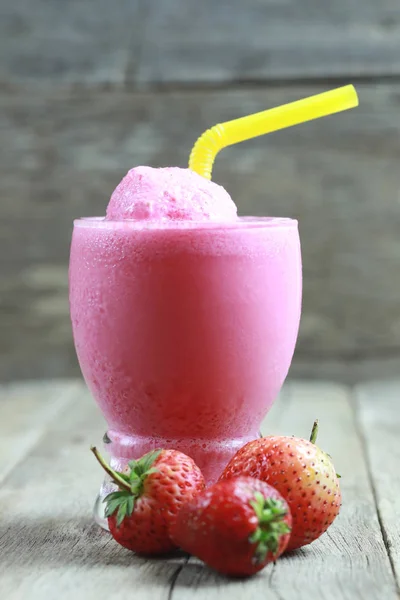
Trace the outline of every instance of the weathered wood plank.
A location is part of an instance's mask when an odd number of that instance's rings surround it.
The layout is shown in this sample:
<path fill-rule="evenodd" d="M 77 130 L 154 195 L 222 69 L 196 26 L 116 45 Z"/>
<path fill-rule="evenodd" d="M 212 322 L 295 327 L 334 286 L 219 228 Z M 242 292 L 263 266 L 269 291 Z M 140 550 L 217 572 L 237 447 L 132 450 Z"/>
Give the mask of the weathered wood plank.
<path fill-rule="evenodd" d="M 365 382 L 373 380 L 391 379 L 399 371 L 399 362 L 400 358 L 396 351 L 392 351 L 389 356 L 385 356 L 385 353 L 378 357 L 354 357 L 350 360 L 344 356 L 334 359 L 330 359 L 311 357 L 307 359 L 300 355 L 293 361 L 289 374 L 290 378 L 297 379 L 327 381 L 335 381 L 351 385 L 355 385 L 361 381 Z"/>
<path fill-rule="evenodd" d="M 14 2 L 0 2 L 0 82 L 22 82 L 106 82 L 121 83 L 125 78 L 125 72 L 130 60 L 130 72 L 134 71 L 144 16 L 140 10 L 140 0 L 115 0 L 111 3 L 106 0 L 97 0 L 93 3 L 79 0 L 69 0 L 65 2 L 42 0 L 18 0 Z"/>
<path fill-rule="evenodd" d="M 400 445 L 399 441 L 400 425 L 399 403 L 400 393 L 400 380 L 387 382 L 383 381 L 361 385 L 356 388 L 358 416 L 365 446 L 383 532 L 388 550 L 397 579 L 397 583 L 400 589 L 400 500 L 399 496 L 400 484 Z"/>
<path fill-rule="evenodd" d="M 93 3 L 76 0 L 65 2 L 38 0 L 19 0 L 15 2 L 2 2 L 0 9 L 0 80 L 7 82 L 121 82 L 126 79 L 143 84 L 150 82 L 209 82 L 323 77 L 342 77 L 370 75 L 396 75 L 400 73 L 399 9 L 395 0 L 384 0 L 378 4 L 372 0 L 349 3 L 339 0 L 333 5 L 321 7 L 312 0 L 305 0 L 300 4 L 293 0 L 281 4 L 275 0 L 250 0 L 245 4 L 239 0 L 201 0 L 181 0 L 158 2 L 143 0 L 117 0 L 112 3 L 102 0 Z"/>
<path fill-rule="evenodd" d="M 291 384 L 289 388 L 288 409 L 282 413 L 282 421 L 276 420 L 277 432 L 308 436 L 313 419 L 318 416 L 320 420 L 320 445 L 334 456 L 336 466 L 342 475 L 343 505 L 341 514 L 328 533 L 305 549 L 289 554 L 268 567 L 258 576 L 246 581 L 229 581 L 211 572 L 198 561 L 191 559 L 178 575 L 172 595 L 173 600 L 187 599 L 188 595 L 197 599 L 227 597 L 234 599 L 267 597 L 278 600 L 308 600 L 313 597 L 323 600 L 377 600 L 386 599 L 395 600 L 397 596 L 389 561 L 382 538 L 362 449 L 355 427 L 347 389 L 329 384 Z"/>
<path fill-rule="evenodd" d="M 172 2 L 149 3 L 153 10 L 146 29 L 146 42 L 143 48 L 138 77 L 140 82 L 225 82 L 241 80 L 265 80 L 270 79 L 344 77 L 370 75 L 398 75 L 400 71 L 400 12 L 398 3 L 394 0 L 348 2 L 343 0 L 321 5 L 312 0 L 278 2 L 274 0 L 227 0 L 201 0 L 179 0 Z"/>
<path fill-rule="evenodd" d="M 39 441 L 43 435 L 48 425 L 70 401 L 80 385 L 73 382 L 57 382 L 28 382 L 24 384 L 19 383 L 0 387 L 0 408 L 1 412 L 0 429 L 0 482 L 5 479 L 8 475 Z"/>
<path fill-rule="evenodd" d="M 261 425 L 261 435 L 269 435 L 281 428 L 283 419 L 289 408 L 291 399 L 291 395 L 289 391 L 289 385 L 286 383 L 283 387 L 278 397 L 275 401 L 270 410 L 264 419 Z"/>
<path fill-rule="evenodd" d="M 87 214 L 102 214 L 114 186 L 131 166 L 138 164 L 164 165 L 171 164 L 185 165 L 192 142 L 210 124 L 316 93 L 321 87 L 295 87 L 206 93 L 183 92 L 156 94 L 93 90 L 16 93 L 4 93 L 0 98 L 0 126 L 8 142 L 0 170 L 0 194 L 4 199 L 0 229 L 0 299 L 2 315 L 0 338 L 0 377 L 77 375 L 78 370 L 71 338 L 67 298 L 67 265 L 72 219 Z M 400 281 L 391 275 L 399 270 L 400 254 L 398 195 L 400 187 L 400 124 L 398 119 L 400 86 L 359 86 L 361 103 L 358 109 L 246 143 L 222 152 L 216 162 L 214 178 L 229 190 L 243 213 L 298 217 L 300 224 L 304 269 L 303 315 L 297 353 L 299 359 L 331 360 L 400 353 Z"/>
<path fill-rule="evenodd" d="M 35 447 L 24 461 L 8 477 L 0 490 L 0 597 L 9 600 L 39 600 L 56 597 L 60 600 L 97 600 L 101 598 L 114 599 L 134 596 L 136 600 L 167 600 L 170 582 L 186 558 L 178 556 L 165 560 L 149 560 L 140 558 L 119 546 L 93 522 L 91 515 L 92 505 L 101 480 L 101 473 L 88 449 L 91 442 L 100 443 L 104 428 L 103 420 L 89 395 L 81 384 L 75 398 L 48 428 L 45 436 Z"/>

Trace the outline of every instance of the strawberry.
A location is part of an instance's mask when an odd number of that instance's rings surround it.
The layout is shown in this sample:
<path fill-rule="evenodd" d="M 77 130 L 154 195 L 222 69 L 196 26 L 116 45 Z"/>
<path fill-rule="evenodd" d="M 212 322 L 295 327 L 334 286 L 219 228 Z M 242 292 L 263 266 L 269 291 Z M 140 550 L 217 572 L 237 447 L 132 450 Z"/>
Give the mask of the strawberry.
<path fill-rule="evenodd" d="M 183 506 L 171 531 L 172 538 L 179 547 L 201 559 L 209 566 L 223 574 L 233 576 L 248 576 L 260 570 L 268 563 L 275 560 L 285 550 L 290 536 L 291 516 L 287 503 L 276 490 L 264 482 L 248 477 L 240 477 L 215 484 L 199 494 Z"/>
<path fill-rule="evenodd" d="M 173 450 L 156 450 L 148 453 L 138 460 L 128 462 L 129 468 L 126 472 L 116 472 L 104 461 L 96 448 L 91 448 L 97 459 L 119 489 L 105 497 L 106 508 L 105 512 L 111 534 L 119 544 L 138 553 L 149 554 L 159 554 L 175 549 L 175 544 L 171 541 L 169 531 L 181 506 L 205 488 L 205 482 L 202 473 L 192 459 L 180 452 Z"/>
<path fill-rule="evenodd" d="M 244 475 L 254 477 L 268 483 L 276 488 L 286 500 L 290 508 L 293 520 L 293 525 L 290 539 L 287 549 L 292 550 L 308 544 L 322 535 L 332 523 L 338 514 L 341 506 L 341 494 L 337 475 L 330 456 L 315 445 L 319 423 L 315 421 L 310 441 L 300 438 L 281 436 L 271 436 L 258 439 L 248 443 L 238 451 L 228 464 L 220 478 L 222 480 Z"/>

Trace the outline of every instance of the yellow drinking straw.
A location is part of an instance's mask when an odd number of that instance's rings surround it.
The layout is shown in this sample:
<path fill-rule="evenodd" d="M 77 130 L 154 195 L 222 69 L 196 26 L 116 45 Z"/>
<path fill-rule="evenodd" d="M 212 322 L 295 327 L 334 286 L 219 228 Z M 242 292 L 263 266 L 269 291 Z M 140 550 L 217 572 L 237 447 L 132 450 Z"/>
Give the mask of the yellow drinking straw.
<path fill-rule="evenodd" d="M 212 168 L 215 158 L 219 151 L 228 146 L 275 131 L 352 108 L 358 106 L 358 97 L 353 84 L 342 87 L 268 110 L 216 125 L 204 132 L 198 139 L 192 149 L 189 160 L 189 168 L 206 178 L 211 179 Z"/>

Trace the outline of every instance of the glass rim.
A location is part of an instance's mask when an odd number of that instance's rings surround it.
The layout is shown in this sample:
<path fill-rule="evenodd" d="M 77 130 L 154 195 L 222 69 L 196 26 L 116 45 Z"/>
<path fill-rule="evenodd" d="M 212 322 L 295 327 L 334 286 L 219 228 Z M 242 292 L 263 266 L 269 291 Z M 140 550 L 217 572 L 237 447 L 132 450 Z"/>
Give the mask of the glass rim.
<path fill-rule="evenodd" d="M 254 216 L 239 216 L 237 220 L 233 221 L 156 221 L 116 220 L 108 220 L 104 217 L 96 217 L 83 217 L 73 220 L 74 226 L 79 228 L 112 229 L 128 229 L 140 231 L 154 231 L 159 230 L 166 231 L 217 230 L 264 229 L 298 228 L 298 220 L 286 217 Z"/>

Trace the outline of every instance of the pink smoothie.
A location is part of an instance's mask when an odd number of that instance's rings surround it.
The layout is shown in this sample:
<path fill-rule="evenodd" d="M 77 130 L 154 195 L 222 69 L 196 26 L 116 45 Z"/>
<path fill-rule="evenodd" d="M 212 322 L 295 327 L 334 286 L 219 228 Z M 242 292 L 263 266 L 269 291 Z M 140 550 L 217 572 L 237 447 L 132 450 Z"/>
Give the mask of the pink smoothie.
<path fill-rule="evenodd" d="M 180 194 L 171 194 L 164 212 L 157 203 L 143 208 L 128 202 L 120 215 L 121 204 L 111 204 L 106 218 L 75 220 L 70 263 L 70 303 L 75 344 L 83 374 L 108 423 L 109 451 L 115 468 L 155 447 L 173 447 L 192 456 L 210 482 L 216 480 L 226 463 L 240 446 L 258 436 L 261 421 L 278 394 L 290 366 L 298 330 L 301 305 L 301 261 L 297 222 L 290 219 L 256 218 L 238 218 L 223 194 L 223 217 L 202 218 L 207 212 L 202 198 L 193 218 L 187 212 L 184 220 L 179 217 L 182 204 Z M 177 217 L 170 212 L 171 203 L 177 206 Z M 124 189 L 118 199 L 124 198 Z"/>

